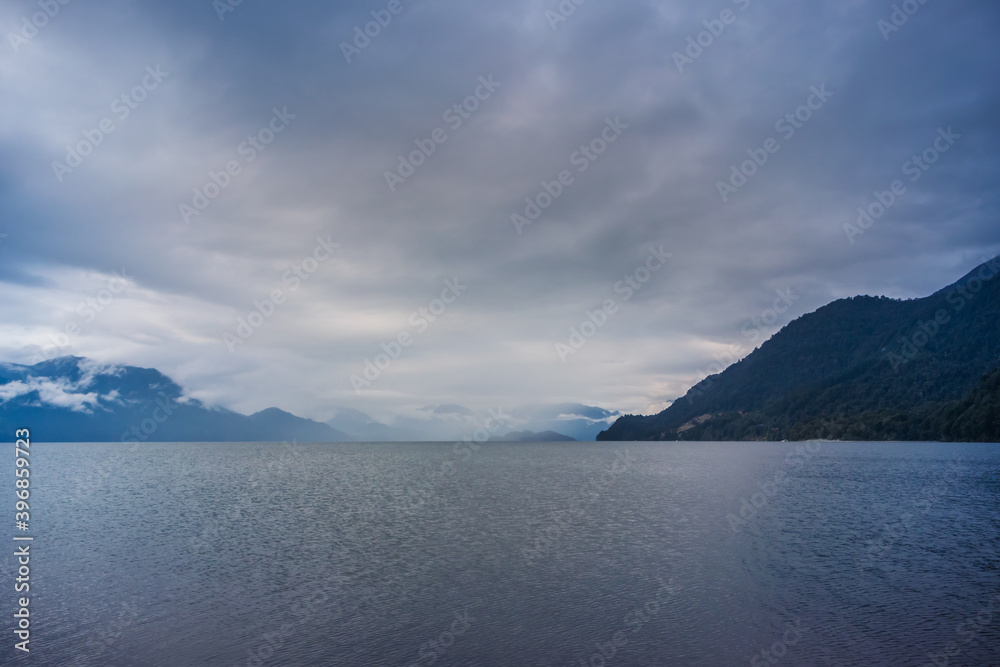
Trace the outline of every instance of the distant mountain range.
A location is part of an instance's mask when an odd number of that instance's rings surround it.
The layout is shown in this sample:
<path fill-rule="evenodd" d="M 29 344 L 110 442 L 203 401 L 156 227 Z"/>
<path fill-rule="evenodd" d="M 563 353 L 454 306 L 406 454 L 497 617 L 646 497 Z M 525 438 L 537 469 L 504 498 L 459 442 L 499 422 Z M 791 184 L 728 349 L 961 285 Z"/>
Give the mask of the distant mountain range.
<path fill-rule="evenodd" d="M 515 432 L 510 432 L 503 436 L 498 436 L 490 439 L 493 441 L 504 442 L 572 442 L 576 439 L 551 431 L 547 431 L 540 433 L 529 431 L 517 431 Z"/>
<path fill-rule="evenodd" d="M 1000 441 L 1000 261 L 999 257 L 976 268 L 959 281 L 926 298 L 907 300 L 865 296 L 839 300 L 792 322 L 747 357 L 718 374 L 706 378 L 660 414 L 649 416 L 621 415 L 602 408 L 573 403 L 532 405 L 500 410 L 504 418 L 488 435 L 493 441 L 650 440 L 801 440 L 817 438 L 863 440 L 951 440 Z M 334 416 L 323 424 L 273 407 L 250 415 L 208 405 L 185 395 L 181 387 L 157 370 L 102 364 L 81 357 L 62 357 L 30 366 L 0 363 L 0 430 L 31 428 L 35 441 L 362 441 L 458 440 L 482 429 L 485 417 L 457 404 L 427 406 L 411 416 L 395 416 L 385 424 L 354 408 L 332 407 Z"/>
<path fill-rule="evenodd" d="M 659 414 L 648 416 L 625 415 L 596 437 L 600 440 L 804 440 L 808 439 L 887 440 L 1000 441 L 1000 257 L 979 266 L 957 282 L 926 298 L 907 300 L 865 296 L 839 300 L 795 320 L 744 359 L 701 382 Z"/>
<path fill-rule="evenodd" d="M 0 364 L 0 428 L 4 433 L 19 428 L 31 427 L 33 439 L 40 442 L 172 441 L 345 441 L 352 438 L 327 425 L 272 408 L 247 416 L 229 410 L 206 406 L 197 400 L 183 397 L 181 388 L 159 371 L 126 366 L 107 366 L 79 357 L 63 357 L 32 365 Z"/>
<path fill-rule="evenodd" d="M 40 442 L 123 441 L 133 442 L 242 441 L 356 442 L 454 440 L 472 436 L 483 424 L 485 418 L 460 405 L 427 406 L 417 417 L 396 417 L 387 425 L 354 408 L 334 408 L 334 417 L 325 423 L 302 418 L 274 407 L 249 415 L 207 405 L 184 395 L 182 388 L 158 370 L 98 363 L 81 357 L 62 357 L 30 366 L 0 363 L 0 428 L 10 433 L 19 428 L 31 427 L 33 439 Z M 574 403 L 511 409 L 508 413 L 498 408 L 504 419 L 488 435 L 495 440 L 571 441 L 575 439 L 591 440 L 619 414 Z"/>
<path fill-rule="evenodd" d="M 364 442 L 436 440 L 440 441 L 457 440 L 469 435 L 481 426 L 482 418 L 466 408 L 456 405 L 437 405 L 424 408 L 424 418 L 397 416 L 388 424 L 377 421 L 368 415 L 355 409 L 338 408 L 334 417 L 326 422 L 331 427 L 350 434 L 353 439 Z M 538 404 L 501 410 L 505 421 L 498 431 L 490 434 L 490 440 L 581 441 L 593 441 L 599 432 L 609 426 L 620 413 L 576 403 Z"/>

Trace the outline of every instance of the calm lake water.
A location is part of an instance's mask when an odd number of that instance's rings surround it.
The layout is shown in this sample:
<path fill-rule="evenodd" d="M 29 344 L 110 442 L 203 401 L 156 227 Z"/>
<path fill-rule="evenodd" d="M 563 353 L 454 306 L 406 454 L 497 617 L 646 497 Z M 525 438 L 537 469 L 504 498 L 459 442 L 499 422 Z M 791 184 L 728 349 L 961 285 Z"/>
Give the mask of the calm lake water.
<path fill-rule="evenodd" d="M 354 666 L 803 665 L 1000 665 L 1000 446 L 885 443 L 626 443 L 486 444 L 477 451 L 455 452 L 451 444 L 193 444 L 35 444 L 32 450 L 31 654 L 27 662 L 13 650 L 13 586 L 4 583 L 1 663 L 40 666 L 350 665 Z M 15 565 L 11 547 L 0 565 L 7 583 Z"/>

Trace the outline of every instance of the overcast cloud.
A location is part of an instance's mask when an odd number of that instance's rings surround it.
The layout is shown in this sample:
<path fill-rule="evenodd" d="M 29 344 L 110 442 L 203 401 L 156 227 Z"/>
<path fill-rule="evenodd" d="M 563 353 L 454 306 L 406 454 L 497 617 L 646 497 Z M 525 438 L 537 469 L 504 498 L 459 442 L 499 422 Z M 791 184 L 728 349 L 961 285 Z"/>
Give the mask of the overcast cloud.
<path fill-rule="evenodd" d="M 6 0 L 0 8 L 0 257 L 0 361 L 29 364 L 56 353 L 161 369 L 198 399 L 248 413 L 272 405 L 321 420 L 343 405 L 381 417 L 425 414 L 431 404 L 444 414 L 526 404 L 576 402 L 629 413 L 659 411 L 706 374 L 715 354 L 744 353 L 787 322 L 836 298 L 867 293 L 907 298 L 926 296 L 1000 251 L 997 175 L 1000 150 L 1000 5 L 991 1 L 900 3 L 916 13 L 892 17 L 893 2 L 788 0 L 583 2 L 562 22 L 557 0 L 469 3 L 440 0 L 348 2 L 162 1 L 35 2 Z M 897 180 L 906 188 L 863 230 L 844 229 Z M 399 165 L 421 146 L 435 149 L 414 170 Z M 374 17 L 388 23 L 368 40 L 356 37 Z M 36 31 L 24 28 L 47 4 L 51 14 Z M 784 312 L 759 327 L 751 323 L 777 304 Z M 908 162 L 928 150 L 934 164 Z"/>

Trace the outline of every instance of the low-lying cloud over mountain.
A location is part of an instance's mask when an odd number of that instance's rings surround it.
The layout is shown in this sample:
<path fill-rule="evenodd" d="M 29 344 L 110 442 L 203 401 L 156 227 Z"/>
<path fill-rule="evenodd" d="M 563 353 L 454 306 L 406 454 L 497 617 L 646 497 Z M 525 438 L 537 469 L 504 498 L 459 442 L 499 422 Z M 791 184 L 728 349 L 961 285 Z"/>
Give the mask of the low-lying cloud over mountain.
<path fill-rule="evenodd" d="M 0 363 L 0 429 L 32 428 L 34 439 L 41 441 L 355 441 L 370 442 L 387 441 L 456 440 L 476 436 L 484 428 L 488 437 L 498 438 L 512 431 L 559 431 L 546 434 L 544 439 L 593 439 L 599 429 L 606 426 L 613 413 L 594 407 L 578 405 L 536 406 L 506 412 L 502 406 L 479 414 L 457 403 L 423 407 L 419 417 L 397 415 L 386 424 L 352 408 L 331 408 L 334 415 L 326 424 L 302 418 L 277 408 L 268 408 L 248 416 L 207 404 L 186 394 L 180 386 L 157 370 L 97 363 L 80 357 L 64 357 L 30 366 Z"/>
<path fill-rule="evenodd" d="M 510 409 L 499 406 L 482 415 L 460 405 L 425 406 L 420 417 L 396 416 L 384 423 L 378 422 L 368 415 L 353 409 L 339 408 L 336 415 L 326 423 L 347 433 L 361 441 L 459 440 L 482 428 L 490 415 L 499 416 L 489 436 L 498 440 L 509 432 L 526 432 L 543 433 L 550 432 L 574 440 L 594 440 L 599 432 L 609 426 L 619 414 L 595 406 L 568 403 L 564 404 L 520 406 Z"/>
<path fill-rule="evenodd" d="M 178 385 L 156 370 L 103 364 L 77 357 L 64 357 L 31 366 L 0 364 L 0 429 L 11 431 L 29 426 L 36 441 L 115 441 L 132 442 L 165 441 L 341 441 L 350 439 L 347 435 L 324 424 L 300 418 L 274 407 L 248 416 L 205 404 L 184 394 Z"/>

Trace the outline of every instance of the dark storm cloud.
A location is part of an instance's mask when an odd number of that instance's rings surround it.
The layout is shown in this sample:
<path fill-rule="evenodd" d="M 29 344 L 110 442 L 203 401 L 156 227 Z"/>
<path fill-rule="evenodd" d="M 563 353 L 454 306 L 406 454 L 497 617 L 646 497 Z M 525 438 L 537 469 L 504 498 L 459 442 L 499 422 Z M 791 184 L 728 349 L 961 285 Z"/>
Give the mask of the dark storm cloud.
<path fill-rule="evenodd" d="M 398 413 L 421 419 L 426 404 L 489 407 L 568 401 L 628 411 L 653 410 L 687 390 L 720 351 L 750 342 L 740 331 L 785 289 L 798 295 L 788 314 L 764 333 L 832 299 L 862 292 L 908 297 L 931 293 L 1000 249 L 997 227 L 998 18 L 995 3 L 929 1 L 886 39 L 877 22 L 891 19 L 892 2 L 584 2 L 564 21 L 552 21 L 559 2 L 464 3 L 407 1 L 367 43 L 356 36 L 389 2 L 244 2 L 222 16 L 209 0 L 194 2 L 72 2 L 15 53 L 7 37 L 0 60 L 3 232 L 11 235 L 0 246 L 6 319 L 4 345 L 11 361 L 26 361 L 77 316 L 76 307 L 124 265 L 136 283 L 69 340 L 71 351 L 108 361 L 158 366 L 201 398 L 245 410 L 275 405 L 325 419 L 336 405 L 354 405 L 378 417 Z M 555 348 L 609 298 L 620 308 L 565 364 Z M 898 178 L 908 189 L 864 234 L 850 238 L 844 227 Z M 51 167 L 107 117 L 116 127 L 61 183 Z M 222 339 L 277 289 L 285 300 L 232 354 Z M 672 259 L 627 301 L 615 287 L 661 245 Z M 364 391 L 355 392 L 349 380 L 403 333 L 413 339 Z M 913 183 L 903 165 L 932 145 L 941 127 L 962 137 Z M 111 106 L 157 65 L 170 74 L 120 121 Z M 723 202 L 719 187 L 770 138 L 781 147 Z M 520 235 L 511 221 L 565 171 L 573 179 Z M 400 183 L 388 176 L 437 130 L 448 138 Z M 833 94 L 790 134 L 776 125 L 824 86 Z M 321 237 L 340 245 L 336 255 L 296 282 Z M 468 287 L 433 320 L 421 315 L 455 279 Z M 0 26 L 15 33 L 36 3 L 5 4 Z M 248 139 L 264 137 L 275 112 L 295 117 L 259 152 Z M 596 160 L 582 157 L 611 121 L 622 129 Z M 215 178 L 219 193 L 186 222 L 180 205 L 194 206 Z M 711 43 L 677 69 L 691 39 Z M 471 98 L 476 110 L 453 111 Z"/>

